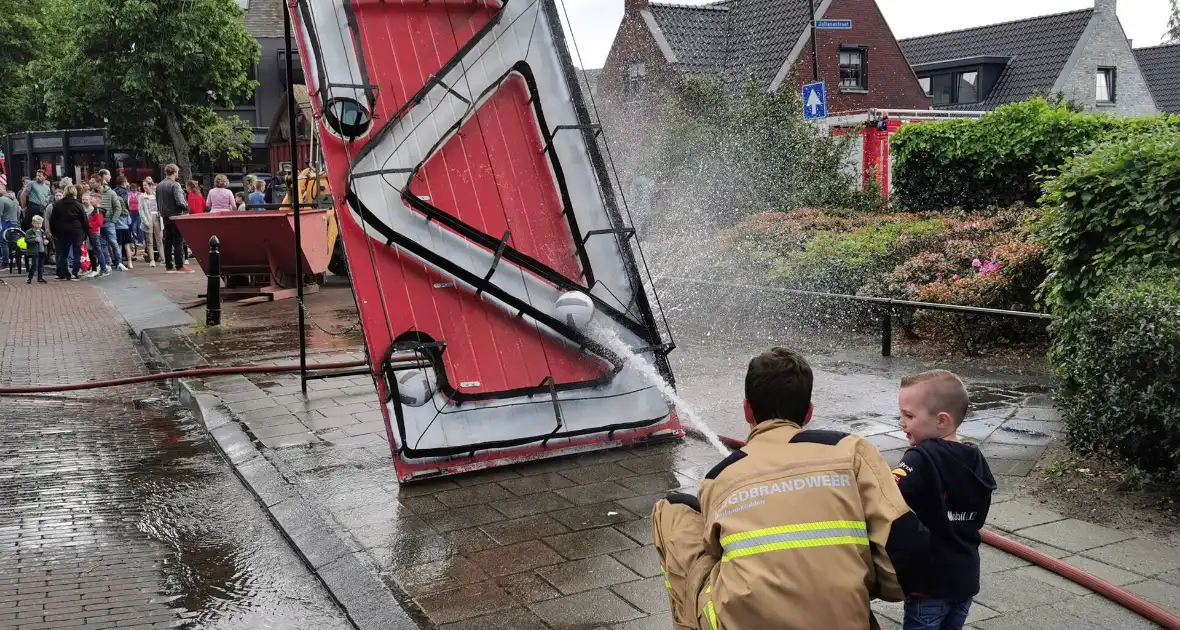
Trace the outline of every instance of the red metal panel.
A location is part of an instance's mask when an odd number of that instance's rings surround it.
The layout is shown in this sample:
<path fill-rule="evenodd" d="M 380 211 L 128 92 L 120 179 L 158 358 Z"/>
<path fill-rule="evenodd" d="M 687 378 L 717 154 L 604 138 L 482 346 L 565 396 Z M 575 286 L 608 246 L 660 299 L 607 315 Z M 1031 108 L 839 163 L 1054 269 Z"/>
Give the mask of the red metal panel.
<path fill-rule="evenodd" d="M 223 273 L 263 274 L 273 271 L 280 271 L 291 277 L 295 276 L 294 214 L 281 211 L 266 211 L 210 213 L 178 216 L 174 220 L 202 270 L 208 271 L 208 245 L 210 237 L 217 235 L 220 242 Z M 328 260 L 327 233 L 327 210 L 302 210 L 300 216 L 304 273 L 313 275 L 326 272 Z"/>
<path fill-rule="evenodd" d="M 557 384 L 589 382 L 609 374 L 609 365 L 537 329 L 530 319 L 519 317 L 466 288 L 456 286 L 454 279 L 366 232 L 366 227 L 350 209 L 338 215 L 370 356 L 376 361 L 398 337 L 413 332 L 446 342 L 442 365 L 448 382 L 466 394 L 489 394 L 536 387 L 549 377 Z M 476 112 L 434 152 L 408 184 L 413 194 L 482 233 L 498 237 L 511 230 L 510 246 L 576 283 L 586 285 L 572 234 L 563 214 L 563 203 L 525 80 L 513 75 L 476 107 Z M 372 115 L 377 128 L 396 120 L 431 77 L 444 75 L 446 66 L 494 16 L 500 4 L 486 0 L 344 0 L 353 12 L 365 69 L 378 94 Z M 651 425 L 543 442 L 468 455 L 453 455 L 448 462 L 408 462 L 398 456 L 399 436 L 388 405 L 383 407 L 400 479 L 422 472 L 455 472 L 608 444 L 627 443 L 653 435 L 683 435 L 674 415 L 663 418 L 618 418 L 617 422 L 651 421 Z M 380 132 L 350 143 L 326 131 L 320 137 L 337 208 L 349 208 L 350 167 Z M 416 213 L 390 184 L 383 203 L 402 204 L 398 211 Z M 373 365 L 380 399 L 389 400 L 388 384 Z M 430 116 L 429 106 L 419 105 L 407 115 L 417 122 Z M 477 94 L 484 86 L 457 86 L 465 94 Z M 498 422 L 511 422 L 503 408 L 492 417 Z M 538 428 L 540 436 L 552 430 L 552 423 Z M 319 116 L 324 103 L 312 97 Z M 533 273 L 517 268 L 496 273 Z M 303 49 L 301 59 L 314 58 Z"/>

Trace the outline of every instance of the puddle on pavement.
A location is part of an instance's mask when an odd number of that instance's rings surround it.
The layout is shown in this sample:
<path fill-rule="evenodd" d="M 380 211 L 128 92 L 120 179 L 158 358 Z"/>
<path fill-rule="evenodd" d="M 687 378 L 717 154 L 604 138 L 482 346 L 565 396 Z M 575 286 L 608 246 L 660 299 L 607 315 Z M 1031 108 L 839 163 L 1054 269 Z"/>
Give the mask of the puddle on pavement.
<path fill-rule="evenodd" d="M 154 447 L 126 477 L 141 506 L 135 526 L 139 531 L 168 548 L 163 568 L 164 584 L 160 599 L 183 611 L 182 616 L 201 628 L 348 628 L 348 623 L 287 545 L 193 420 L 186 417 L 176 419 L 164 411 L 152 419 L 150 438 Z"/>

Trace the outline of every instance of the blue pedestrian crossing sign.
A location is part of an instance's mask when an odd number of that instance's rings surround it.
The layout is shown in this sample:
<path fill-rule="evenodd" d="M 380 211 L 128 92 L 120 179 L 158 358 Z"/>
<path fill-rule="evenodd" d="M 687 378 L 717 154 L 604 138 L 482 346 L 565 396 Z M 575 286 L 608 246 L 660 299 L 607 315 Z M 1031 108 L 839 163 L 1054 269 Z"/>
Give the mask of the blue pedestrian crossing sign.
<path fill-rule="evenodd" d="M 827 116 L 825 91 L 823 82 L 816 82 L 803 85 L 802 90 L 802 97 L 804 113 L 805 120 L 813 120 L 825 118 Z"/>

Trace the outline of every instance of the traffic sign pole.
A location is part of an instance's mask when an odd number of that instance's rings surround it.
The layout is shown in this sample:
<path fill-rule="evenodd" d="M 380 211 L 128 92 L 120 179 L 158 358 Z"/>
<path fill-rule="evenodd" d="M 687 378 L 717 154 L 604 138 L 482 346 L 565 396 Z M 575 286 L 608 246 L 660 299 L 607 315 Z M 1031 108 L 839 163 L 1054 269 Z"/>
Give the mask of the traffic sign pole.
<path fill-rule="evenodd" d="M 817 35 L 816 20 L 814 4 L 814 0 L 808 0 L 810 22 L 811 26 L 811 37 L 813 76 L 813 81 L 819 82 L 819 73 L 817 43 Z"/>

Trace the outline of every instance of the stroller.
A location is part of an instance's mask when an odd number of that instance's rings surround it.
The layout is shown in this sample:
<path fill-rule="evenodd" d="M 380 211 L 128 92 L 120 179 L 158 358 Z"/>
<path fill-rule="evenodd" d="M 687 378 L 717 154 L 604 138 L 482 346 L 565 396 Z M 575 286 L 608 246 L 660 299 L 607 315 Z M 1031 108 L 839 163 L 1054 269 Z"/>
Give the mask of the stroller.
<path fill-rule="evenodd" d="M 7 263 L 9 274 L 13 273 L 14 266 L 18 274 L 23 272 L 26 262 L 26 256 L 25 251 L 27 246 L 24 242 L 24 232 L 17 227 L 12 227 L 4 231 L 2 236 L 6 244 L 7 260 L 0 261 L 0 265 Z"/>

